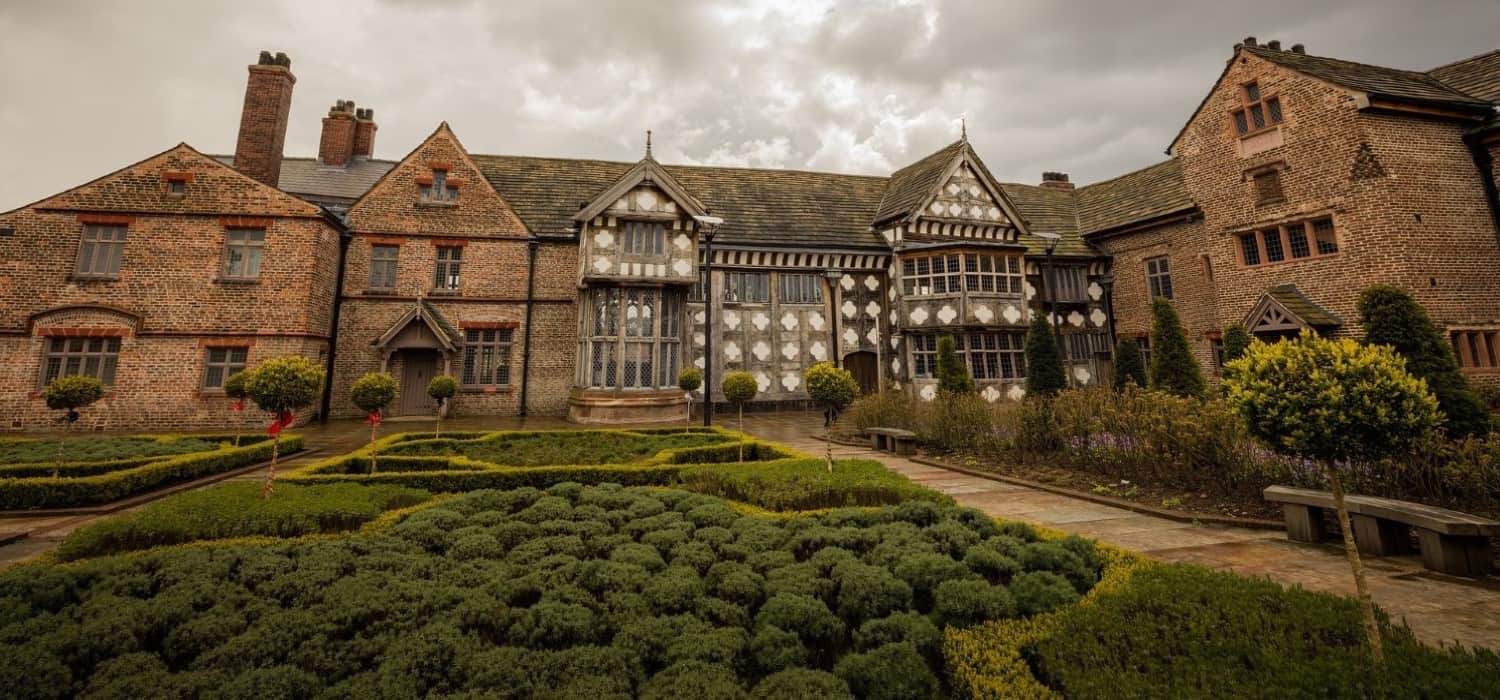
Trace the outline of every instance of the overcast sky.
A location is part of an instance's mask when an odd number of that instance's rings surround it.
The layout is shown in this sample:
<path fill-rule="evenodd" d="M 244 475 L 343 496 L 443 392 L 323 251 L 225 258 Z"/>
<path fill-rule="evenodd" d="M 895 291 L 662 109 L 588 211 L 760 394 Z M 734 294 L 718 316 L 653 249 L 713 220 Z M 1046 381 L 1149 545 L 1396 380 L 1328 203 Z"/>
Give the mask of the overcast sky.
<path fill-rule="evenodd" d="M 1157 161 L 1243 36 L 1306 43 L 1309 53 L 1421 70 L 1500 47 L 1500 3 L 1493 0 L 1359 0 L 1232 3 L 1053 0 L 1049 2 L 831 2 L 827 0 L 676 0 L 512 2 L 497 3 L 424 0 L 169 2 L 0 2 L 0 211 L 71 187 L 184 141 L 209 153 L 232 153 L 248 65 L 263 48 L 290 54 L 296 81 L 287 154 L 316 155 L 321 116 L 337 98 L 377 110 L 376 157 L 400 158 L 445 119 L 472 152 L 636 160 L 643 151 L 643 131 L 653 129 L 658 160 L 885 174 L 956 139 L 964 116 L 971 140 L 997 177 L 1035 183 L 1044 169 L 1066 171 L 1079 183 L 1096 182 Z"/>

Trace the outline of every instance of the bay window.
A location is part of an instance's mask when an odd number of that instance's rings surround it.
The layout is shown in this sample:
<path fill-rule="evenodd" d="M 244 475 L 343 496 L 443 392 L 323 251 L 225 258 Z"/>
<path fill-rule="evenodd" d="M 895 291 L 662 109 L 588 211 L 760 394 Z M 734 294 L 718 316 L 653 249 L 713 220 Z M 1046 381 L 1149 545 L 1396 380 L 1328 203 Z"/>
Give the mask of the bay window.
<path fill-rule="evenodd" d="M 681 362 L 681 317 L 683 313 L 683 292 L 677 289 L 618 287 L 602 287 L 589 290 L 583 349 L 586 358 L 584 384 L 591 388 L 636 390 L 675 387 Z"/>

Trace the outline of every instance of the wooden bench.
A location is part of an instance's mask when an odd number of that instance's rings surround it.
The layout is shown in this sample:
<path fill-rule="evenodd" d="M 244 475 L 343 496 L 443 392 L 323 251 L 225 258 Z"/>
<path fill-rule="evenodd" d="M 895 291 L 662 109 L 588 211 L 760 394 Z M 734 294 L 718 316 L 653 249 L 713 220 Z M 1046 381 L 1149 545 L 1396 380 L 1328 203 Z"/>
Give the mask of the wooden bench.
<path fill-rule="evenodd" d="M 870 434 L 872 450 L 881 451 L 886 451 L 902 456 L 913 455 L 916 437 L 914 432 L 902 429 L 877 427 L 867 429 L 866 433 Z"/>
<path fill-rule="evenodd" d="M 1412 553 L 1409 529 L 1416 528 L 1422 558 L 1427 568 L 1449 574 L 1474 577 L 1484 576 L 1493 570 L 1493 556 L 1489 546 L 1491 537 L 1500 536 L 1500 522 L 1448 509 L 1391 499 L 1348 494 L 1345 499 L 1357 548 L 1363 555 L 1386 556 Z M 1317 543 L 1323 539 L 1323 511 L 1335 509 L 1332 493 L 1323 491 L 1274 486 L 1264 489 L 1265 500 L 1282 504 L 1289 540 Z"/>

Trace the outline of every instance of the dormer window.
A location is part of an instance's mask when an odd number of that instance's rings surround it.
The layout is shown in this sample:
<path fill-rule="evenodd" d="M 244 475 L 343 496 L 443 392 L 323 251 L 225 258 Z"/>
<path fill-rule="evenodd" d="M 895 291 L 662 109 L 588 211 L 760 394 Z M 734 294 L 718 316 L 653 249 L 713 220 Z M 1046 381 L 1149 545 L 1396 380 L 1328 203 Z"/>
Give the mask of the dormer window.
<path fill-rule="evenodd" d="M 183 195 L 186 191 L 186 182 L 181 180 L 172 180 L 168 182 L 168 193 L 175 195 Z"/>
<path fill-rule="evenodd" d="M 456 203 L 457 193 L 461 181 L 455 178 L 450 178 L 447 165 L 433 166 L 431 175 L 418 177 L 417 181 L 420 198 L 423 203 L 436 203 L 449 204 Z"/>
<path fill-rule="evenodd" d="M 179 198 L 185 196 L 187 184 L 192 180 L 192 173 L 188 172 L 165 172 L 163 175 L 165 193 L 170 197 Z"/>
<path fill-rule="evenodd" d="M 1240 137 L 1252 135 L 1276 126 L 1282 122 L 1283 115 L 1279 97 L 1263 95 L 1257 82 L 1249 82 L 1242 87 L 1241 96 L 1242 107 L 1232 112 L 1236 130 Z"/>

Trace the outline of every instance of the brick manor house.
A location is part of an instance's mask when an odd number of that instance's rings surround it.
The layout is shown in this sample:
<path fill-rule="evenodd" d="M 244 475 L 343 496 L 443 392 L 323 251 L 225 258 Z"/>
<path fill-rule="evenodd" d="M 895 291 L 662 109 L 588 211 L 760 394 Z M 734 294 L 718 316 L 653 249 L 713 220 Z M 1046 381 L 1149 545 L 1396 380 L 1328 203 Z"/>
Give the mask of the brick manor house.
<path fill-rule="evenodd" d="M 1236 45 L 1220 76 L 1157 165 L 1076 189 L 1064 173 L 1044 173 L 1038 185 L 998 182 L 965 137 L 885 177 L 658 163 L 649 150 L 636 162 L 471 154 L 445 122 L 399 161 L 375 159 L 375 112 L 340 99 L 324 118 L 317 157 L 286 157 L 283 148 L 295 79 L 286 55 L 263 53 L 249 73 L 234 155 L 206 155 L 186 143 L 0 217 L 0 430 L 35 430 L 56 425 L 39 389 L 57 375 L 93 374 L 111 388 L 84 419 L 98 429 L 221 428 L 234 420 L 221 390 L 226 375 L 272 356 L 300 353 L 327 365 L 324 403 L 306 415 L 353 416 L 347 387 L 366 371 L 390 371 L 402 385 L 397 414 L 431 414 L 424 387 L 434 374 L 451 374 L 463 387 L 451 410 L 460 415 L 564 415 L 587 422 L 681 419 L 687 404 L 675 377 L 687 365 L 754 374 L 763 404 L 801 403 L 805 367 L 829 359 L 853 371 L 865 390 L 898 385 L 932 398 L 937 337 L 953 335 L 984 397 L 993 402 L 1023 395 L 1022 339 L 1032 314 L 1047 314 L 1061 335 L 1072 383 L 1107 382 L 1116 338 L 1135 339 L 1148 352 L 1149 300 L 1160 295 L 1176 304 L 1204 370 L 1216 374 L 1221 329 L 1238 321 L 1266 339 L 1306 330 L 1357 337 L 1357 290 L 1378 280 L 1409 288 L 1448 332 L 1463 366 L 1476 377 L 1500 377 L 1500 165 L 1500 50 L 1421 73 L 1344 61 L 1248 39 Z M 700 271 L 711 262 L 709 296 Z"/>

